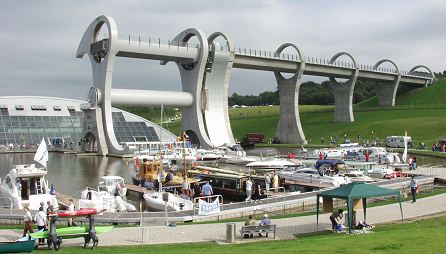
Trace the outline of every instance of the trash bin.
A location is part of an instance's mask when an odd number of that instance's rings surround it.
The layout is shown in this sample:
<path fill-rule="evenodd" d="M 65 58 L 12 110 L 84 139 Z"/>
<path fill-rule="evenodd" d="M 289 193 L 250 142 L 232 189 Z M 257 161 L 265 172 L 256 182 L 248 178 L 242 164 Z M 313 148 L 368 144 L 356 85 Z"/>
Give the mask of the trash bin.
<path fill-rule="evenodd" d="M 226 242 L 229 243 L 233 243 L 235 242 L 235 238 L 236 224 L 234 223 L 227 223 L 226 226 Z"/>

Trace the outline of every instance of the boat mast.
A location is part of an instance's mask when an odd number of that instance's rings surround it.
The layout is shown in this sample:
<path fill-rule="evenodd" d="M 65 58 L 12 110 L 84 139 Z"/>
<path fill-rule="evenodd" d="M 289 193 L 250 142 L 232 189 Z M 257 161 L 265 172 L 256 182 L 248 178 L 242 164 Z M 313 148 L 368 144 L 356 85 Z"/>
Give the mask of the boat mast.
<path fill-rule="evenodd" d="M 162 137 L 162 131 L 163 115 L 163 104 L 161 104 L 160 121 L 160 132 L 159 141 L 160 139 L 159 148 L 159 155 L 160 161 L 162 161 L 161 158 L 161 153 Z"/>
<path fill-rule="evenodd" d="M 182 133 L 182 137 L 183 145 L 182 143 L 183 150 L 183 154 L 184 170 L 184 174 L 183 176 L 187 178 L 186 169 L 186 159 L 185 150 L 186 134 L 184 130 Z"/>

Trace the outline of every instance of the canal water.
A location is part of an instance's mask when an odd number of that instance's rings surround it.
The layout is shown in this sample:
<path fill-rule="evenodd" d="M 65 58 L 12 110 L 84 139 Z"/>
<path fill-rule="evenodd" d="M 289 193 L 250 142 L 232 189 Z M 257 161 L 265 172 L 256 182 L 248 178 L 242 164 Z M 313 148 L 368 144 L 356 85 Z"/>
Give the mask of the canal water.
<path fill-rule="evenodd" d="M 71 196 L 78 197 L 80 192 L 87 187 L 91 187 L 96 188 L 99 181 L 100 177 L 107 175 L 117 175 L 123 177 L 126 183 L 132 183 L 128 163 L 130 159 L 124 159 L 112 157 L 92 156 L 77 156 L 73 154 L 66 154 L 53 152 L 49 154 L 47 179 L 49 184 L 53 184 L 58 192 Z M 35 153 L 15 153 L 13 154 L 0 154 L 0 177 L 3 179 L 10 170 L 13 165 L 34 163 L 33 158 Z M 289 153 L 299 153 L 301 149 L 277 148 L 254 148 L 256 149 L 247 150 L 247 154 L 259 156 L 260 155 L 265 156 L 268 154 L 278 154 L 285 155 Z M 417 156 L 418 165 L 426 165 L 435 166 L 446 165 L 446 159 L 422 156 Z M 138 207 L 140 201 L 138 197 L 129 196 L 129 202 Z M 220 167 L 235 169 L 239 169 L 243 167 L 239 165 L 228 165 L 220 164 Z"/>

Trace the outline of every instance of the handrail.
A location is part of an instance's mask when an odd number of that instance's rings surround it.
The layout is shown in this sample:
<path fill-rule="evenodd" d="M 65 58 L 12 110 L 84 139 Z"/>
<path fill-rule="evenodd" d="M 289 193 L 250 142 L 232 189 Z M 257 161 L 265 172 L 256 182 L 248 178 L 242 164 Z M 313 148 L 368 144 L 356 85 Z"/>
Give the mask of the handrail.
<path fill-rule="evenodd" d="M 270 195 L 269 194 L 271 191 L 272 189 L 273 191 L 276 190 L 279 192 L 279 190 L 282 190 L 283 193 L 285 193 L 285 187 L 279 187 L 281 186 L 277 187 L 269 188 L 269 192 L 268 190 L 266 193 L 267 198 L 266 196 L 267 203 L 269 203 L 269 199 Z M 285 202 L 285 196 L 284 194 L 283 199 Z M 276 198 L 276 203 L 277 201 L 277 196 Z"/>

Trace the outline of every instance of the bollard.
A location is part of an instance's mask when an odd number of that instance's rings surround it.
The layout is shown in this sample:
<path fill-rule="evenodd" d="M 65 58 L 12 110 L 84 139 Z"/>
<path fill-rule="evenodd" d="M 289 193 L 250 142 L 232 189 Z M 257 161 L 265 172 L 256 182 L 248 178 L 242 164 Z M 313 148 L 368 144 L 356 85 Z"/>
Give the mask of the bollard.
<path fill-rule="evenodd" d="M 235 238 L 236 224 L 234 223 L 227 223 L 226 226 L 226 242 L 229 243 L 233 243 L 235 242 Z"/>
<path fill-rule="evenodd" d="M 148 243 L 149 241 L 149 228 L 147 227 L 142 227 L 142 243 Z"/>

